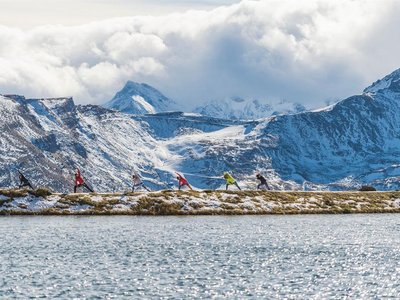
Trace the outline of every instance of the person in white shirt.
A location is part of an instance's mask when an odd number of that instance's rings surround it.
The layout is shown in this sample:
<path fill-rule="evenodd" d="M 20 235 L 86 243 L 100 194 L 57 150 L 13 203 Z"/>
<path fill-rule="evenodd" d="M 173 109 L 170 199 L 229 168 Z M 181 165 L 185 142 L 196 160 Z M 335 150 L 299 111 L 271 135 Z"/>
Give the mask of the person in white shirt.
<path fill-rule="evenodd" d="M 132 190 L 133 192 L 138 189 L 142 187 L 147 191 L 150 191 L 150 189 L 145 186 L 141 179 L 139 175 L 135 172 L 132 176 L 133 186 L 132 185 Z"/>

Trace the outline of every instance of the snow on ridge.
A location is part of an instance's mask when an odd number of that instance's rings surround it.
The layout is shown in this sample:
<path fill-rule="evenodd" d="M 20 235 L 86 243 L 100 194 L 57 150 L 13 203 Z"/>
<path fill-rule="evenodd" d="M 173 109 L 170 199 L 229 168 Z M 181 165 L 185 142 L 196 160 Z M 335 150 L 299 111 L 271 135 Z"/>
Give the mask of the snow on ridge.
<path fill-rule="evenodd" d="M 380 79 L 375 82 L 370 86 L 365 89 L 364 88 L 364 93 L 374 93 L 390 88 L 393 83 L 399 83 L 400 81 L 400 69 L 397 69 L 390 74 Z"/>
<path fill-rule="evenodd" d="M 16 101 L 11 98 L 1 95 L 0 96 L 0 106 L 1 112 L 9 111 L 7 112 L 9 112 L 16 109 L 19 105 Z"/>
<path fill-rule="evenodd" d="M 141 96 L 137 95 L 133 95 L 135 96 L 132 96 L 132 99 L 137 102 L 140 106 L 142 106 L 146 112 L 152 114 L 156 113 L 156 111 L 154 107 L 149 103 Z"/>
<path fill-rule="evenodd" d="M 332 110 L 337 104 L 338 103 L 336 103 L 326 106 L 316 109 L 311 110 L 310 112 L 318 113 L 321 112 L 328 112 Z"/>
<path fill-rule="evenodd" d="M 74 105 L 73 98 L 71 97 L 62 97 L 58 98 L 48 98 L 38 99 L 38 101 L 39 101 L 44 104 L 44 105 L 50 109 L 54 109 L 61 106 L 66 106 L 64 105 L 70 104 Z"/>

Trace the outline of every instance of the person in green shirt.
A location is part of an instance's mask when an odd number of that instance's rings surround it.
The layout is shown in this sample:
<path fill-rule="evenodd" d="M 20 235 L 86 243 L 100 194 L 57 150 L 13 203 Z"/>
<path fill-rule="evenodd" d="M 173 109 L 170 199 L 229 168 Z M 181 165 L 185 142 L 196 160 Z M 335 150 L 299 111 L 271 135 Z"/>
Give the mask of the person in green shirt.
<path fill-rule="evenodd" d="M 228 186 L 231 185 L 236 185 L 236 186 L 240 191 L 241 189 L 236 181 L 228 172 L 224 172 L 224 175 L 223 176 L 226 181 L 226 190 L 228 190 Z"/>

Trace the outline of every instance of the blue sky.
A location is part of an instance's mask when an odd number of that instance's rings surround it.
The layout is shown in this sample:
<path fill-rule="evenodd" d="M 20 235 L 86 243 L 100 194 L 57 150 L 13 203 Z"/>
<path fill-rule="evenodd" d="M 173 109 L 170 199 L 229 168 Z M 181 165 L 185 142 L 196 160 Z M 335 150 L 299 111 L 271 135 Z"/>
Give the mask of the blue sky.
<path fill-rule="evenodd" d="M 266 102 L 288 101 L 301 103 L 309 107 L 323 106 L 325 102 L 338 100 L 354 94 L 360 94 L 364 88 L 374 81 L 400 67 L 400 40 L 396 37 L 400 36 L 400 2 L 396 0 L 306 0 L 215 1 L 121 0 L 0 0 L 0 93 L 19 93 L 31 97 L 50 97 L 73 96 L 77 103 L 105 103 L 129 80 L 149 83 L 180 103 L 193 107 L 205 101 L 234 97 L 257 99 Z"/>

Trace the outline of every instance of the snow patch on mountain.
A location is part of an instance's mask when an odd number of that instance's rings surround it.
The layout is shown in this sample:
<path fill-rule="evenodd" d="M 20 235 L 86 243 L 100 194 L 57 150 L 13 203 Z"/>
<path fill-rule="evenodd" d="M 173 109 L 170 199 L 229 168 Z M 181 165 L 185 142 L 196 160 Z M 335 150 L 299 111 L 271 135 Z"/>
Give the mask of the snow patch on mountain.
<path fill-rule="evenodd" d="M 149 113 L 153 114 L 157 112 L 156 111 L 154 107 L 149 103 L 141 96 L 137 95 L 133 96 L 132 95 L 132 99 L 138 103 L 138 105 L 139 105 Z"/>

